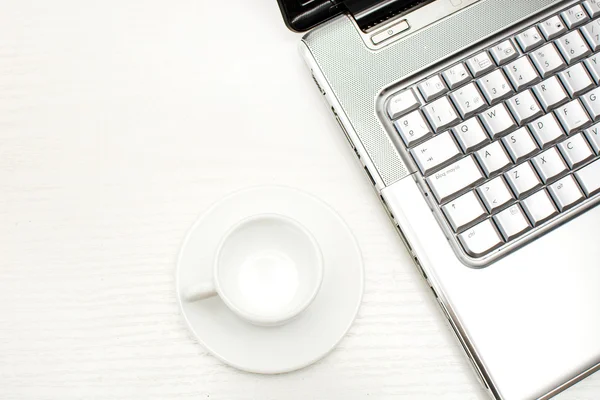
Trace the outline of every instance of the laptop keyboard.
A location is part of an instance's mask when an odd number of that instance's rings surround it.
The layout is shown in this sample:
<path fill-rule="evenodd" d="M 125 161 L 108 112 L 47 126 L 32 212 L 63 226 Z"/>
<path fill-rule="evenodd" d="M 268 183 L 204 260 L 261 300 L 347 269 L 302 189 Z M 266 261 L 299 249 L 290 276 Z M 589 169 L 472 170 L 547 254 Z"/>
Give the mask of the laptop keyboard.
<path fill-rule="evenodd" d="M 471 56 L 392 96 L 387 103 L 387 113 L 435 199 L 447 224 L 466 254 L 472 258 L 480 258 L 555 220 L 571 208 L 600 193 L 600 124 L 600 89 L 600 40 L 600 7 L 600 0 L 586 0 L 497 43 L 492 47 Z"/>

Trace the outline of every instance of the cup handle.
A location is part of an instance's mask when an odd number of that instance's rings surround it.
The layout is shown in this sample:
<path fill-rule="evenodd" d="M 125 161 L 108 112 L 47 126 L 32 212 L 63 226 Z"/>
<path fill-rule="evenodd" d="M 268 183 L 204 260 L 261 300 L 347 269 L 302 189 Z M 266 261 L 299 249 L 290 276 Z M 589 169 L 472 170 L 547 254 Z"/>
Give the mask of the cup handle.
<path fill-rule="evenodd" d="M 215 286 L 212 282 L 208 283 L 208 282 L 190 286 L 184 293 L 184 299 L 189 302 L 193 302 L 210 298 L 216 296 L 217 292 Z"/>

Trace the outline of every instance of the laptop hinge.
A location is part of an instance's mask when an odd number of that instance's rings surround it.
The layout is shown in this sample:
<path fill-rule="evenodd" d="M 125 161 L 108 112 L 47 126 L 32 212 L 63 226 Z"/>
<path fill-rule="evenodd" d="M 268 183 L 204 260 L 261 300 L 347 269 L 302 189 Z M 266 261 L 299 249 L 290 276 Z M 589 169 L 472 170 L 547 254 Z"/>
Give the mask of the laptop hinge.
<path fill-rule="evenodd" d="M 436 0 L 316 0 L 278 0 L 281 11 L 287 26 L 292 30 L 300 32 L 307 31 L 320 24 L 342 13 L 348 13 L 352 15 L 361 29 L 366 32 L 378 25 L 392 18 L 434 1 Z"/>
<path fill-rule="evenodd" d="M 345 0 L 344 4 L 347 9 L 352 15 L 361 29 L 366 32 L 392 18 L 408 12 L 432 2 L 436 0 L 385 0 L 377 2 L 370 0 Z"/>
<path fill-rule="evenodd" d="M 285 22 L 288 28 L 297 32 L 305 32 L 322 23 L 346 11 L 342 0 L 277 0 Z"/>

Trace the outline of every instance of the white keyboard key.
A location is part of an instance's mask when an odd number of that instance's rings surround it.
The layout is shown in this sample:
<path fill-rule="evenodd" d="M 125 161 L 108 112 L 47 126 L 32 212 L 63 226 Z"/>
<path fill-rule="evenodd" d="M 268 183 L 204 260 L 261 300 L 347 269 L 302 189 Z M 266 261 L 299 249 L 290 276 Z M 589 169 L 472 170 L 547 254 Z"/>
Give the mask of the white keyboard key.
<path fill-rule="evenodd" d="M 422 174 L 427 175 L 440 167 L 457 159 L 463 155 L 457 145 L 452 138 L 451 132 L 445 132 L 433 138 L 432 138 L 412 149 L 411 153 L 422 173 Z"/>
<path fill-rule="evenodd" d="M 571 100 L 556 76 L 553 76 L 536 85 L 532 89 L 541 105 L 544 109 L 547 112 Z"/>
<path fill-rule="evenodd" d="M 561 16 L 570 30 L 574 28 L 582 25 L 589 20 L 589 17 L 581 5 L 577 5 L 561 13 Z"/>
<path fill-rule="evenodd" d="M 461 120 L 459 118 L 447 97 L 443 97 L 425 106 L 423 110 L 428 120 L 436 133 L 441 131 Z"/>
<path fill-rule="evenodd" d="M 584 199 L 584 195 L 572 176 L 569 175 L 548 187 L 551 196 L 560 212 L 562 212 L 576 205 Z"/>
<path fill-rule="evenodd" d="M 535 157 L 531 160 L 538 174 L 541 178 L 544 184 L 548 184 L 560 178 L 568 172 L 569 170 L 561 155 L 559 153 L 556 147 L 554 147 Z"/>
<path fill-rule="evenodd" d="M 538 147 L 525 126 L 516 131 L 505 136 L 502 140 L 510 156 L 515 164 L 522 161 L 538 151 Z"/>
<path fill-rule="evenodd" d="M 544 43 L 544 39 L 536 27 L 530 27 L 530 28 L 516 36 L 516 40 L 521 48 L 523 52 L 528 52 Z"/>
<path fill-rule="evenodd" d="M 524 125 L 544 114 L 538 103 L 530 90 L 527 90 L 516 95 L 508 100 L 507 104 L 514 118 L 518 125 Z"/>
<path fill-rule="evenodd" d="M 598 121 L 600 118 L 600 88 L 597 88 L 580 97 L 583 103 L 585 108 L 593 121 Z"/>
<path fill-rule="evenodd" d="M 600 20 L 595 20 L 582 27 L 581 31 L 592 51 L 595 52 L 600 49 Z"/>
<path fill-rule="evenodd" d="M 477 258 L 485 255 L 499 247 L 503 244 L 503 241 L 496 230 L 492 222 L 488 219 L 459 235 L 458 237 L 465 251 L 469 256 Z"/>
<path fill-rule="evenodd" d="M 542 185 L 535 171 L 529 162 L 526 162 L 517 166 L 505 173 L 505 177 L 515 196 L 520 199 L 527 196 L 527 195 L 541 187 Z"/>
<path fill-rule="evenodd" d="M 468 118 L 485 108 L 487 105 L 481 94 L 473 82 L 451 93 L 450 97 L 463 119 Z"/>
<path fill-rule="evenodd" d="M 553 16 L 539 25 L 539 27 L 546 40 L 551 40 L 561 35 L 567 31 L 567 29 L 562 20 L 557 16 Z"/>
<path fill-rule="evenodd" d="M 502 103 L 478 115 L 491 138 L 496 138 L 516 128 L 517 126 L 508 110 L 507 110 L 505 105 Z"/>
<path fill-rule="evenodd" d="M 588 71 L 596 84 L 600 84 L 600 55 L 594 54 L 584 61 L 585 66 L 587 67 Z"/>
<path fill-rule="evenodd" d="M 429 101 L 441 95 L 446 93 L 448 90 L 439 75 L 434 76 L 429 78 L 423 82 L 418 85 L 419 90 L 425 101 Z"/>
<path fill-rule="evenodd" d="M 476 156 L 482 169 L 488 177 L 503 171 L 512 165 L 511 161 L 500 142 L 494 142 L 475 153 Z"/>
<path fill-rule="evenodd" d="M 556 44 L 562 55 L 568 64 L 572 64 L 586 57 L 591 54 L 591 52 L 586 42 L 583 38 L 578 30 L 575 30 L 557 39 Z"/>
<path fill-rule="evenodd" d="M 592 148 L 597 155 L 600 154 L 600 124 L 596 124 L 585 131 L 585 134 Z"/>
<path fill-rule="evenodd" d="M 518 53 L 510 40 L 506 40 L 489 49 L 497 65 L 502 65 L 518 57 Z"/>
<path fill-rule="evenodd" d="M 583 168 L 574 174 L 580 185 L 587 197 L 590 197 L 600 193 L 600 159 Z"/>
<path fill-rule="evenodd" d="M 516 238 L 531 229 L 529 222 L 523 213 L 519 205 L 515 204 L 498 214 L 494 216 L 494 220 L 506 242 Z"/>
<path fill-rule="evenodd" d="M 559 144 L 558 147 L 563 157 L 571 169 L 576 169 L 594 158 L 595 155 L 592 151 L 582 133 L 575 134 Z"/>
<path fill-rule="evenodd" d="M 465 153 L 469 153 L 478 148 L 490 142 L 490 140 L 487 134 L 484 130 L 479 121 L 478 118 L 474 117 L 452 128 L 452 131 L 457 141 Z"/>
<path fill-rule="evenodd" d="M 485 52 L 480 53 L 469 59 L 468 59 L 466 63 L 473 77 L 478 77 L 495 68 L 495 65 L 488 53 L 484 51 Z"/>
<path fill-rule="evenodd" d="M 463 63 L 460 63 L 450 68 L 443 72 L 443 76 L 446 82 L 450 89 L 453 89 L 471 80 L 471 75 Z"/>
<path fill-rule="evenodd" d="M 558 52 L 554 44 L 549 43 L 530 54 L 531 59 L 542 78 L 545 78 L 564 68 L 566 66 L 565 62 Z"/>
<path fill-rule="evenodd" d="M 566 104 L 554 111 L 556 115 L 566 133 L 569 135 L 581 129 L 591 122 L 590 118 L 584 109 L 579 100 L 576 99 Z"/>
<path fill-rule="evenodd" d="M 407 147 L 411 147 L 416 143 L 433 135 L 431 129 L 420 112 L 417 110 L 394 122 L 396 128 Z"/>
<path fill-rule="evenodd" d="M 564 138 L 565 138 L 565 134 L 563 130 L 560 126 L 555 116 L 552 114 L 547 114 L 532 122 L 529 127 L 540 148 L 545 149 Z"/>
<path fill-rule="evenodd" d="M 504 67 L 504 70 L 515 90 L 519 91 L 524 88 L 534 84 L 541 80 L 530 60 L 527 56 L 523 56 Z"/>
<path fill-rule="evenodd" d="M 443 207 L 443 211 L 455 232 L 461 232 L 470 226 L 475 224 L 483 220 L 487 217 L 487 214 L 474 192 L 471 191 L 449 203 Z"/>
<path fill-rule="evenodd" d="M 390 100 L 388 104 L 388 114 L 391 119 L 396 119 L 406 114 L 419 108 L 421 105 L 414 92 L 412 89 L 408 89 L 397 94 L 393 96 Z"/>
<path fill-rule="evenodd" d="M 589 15 L 593 18 L 595 18 L 600 15 L 600 1 L 596 0 L 586 0 L 583 4 L 585 8 Z"/>
<path fill-rule="evenodd" d="M 554 205 L 554 204 L 545 190 L 541 190 L 521 202 L 523 208 L 531 224 L 536 227 L 544 223 L 559 214 Z"/>
<path fill-rule="evenodd" d="M 586 69 L 582 63 L 578 63 L 564 71 L 560 72 L 559 76 L 564 86 L 567 90 L 570 96 L 574 98 L 589 90 L 595 86 L 592 80 L 589 76 Z"/>
<path fill-rule="evenodd" d="M 478 80 L 477 83 L 489 104 L 493 105 L 506 98 L 514 93 L 512 87 L 507 80 L 501 69 L 498 69 Z"/>
<path fill-rule="evenodd" d="M 462 192 L 479 184 L 485 179 L 472 156 L 468 156 L 460 160 L 426 178 L 427 182 L 438 202 L 443 203 Z"/>
<path fill-rule="evenodd" d="M 512 193 L 506 184 L 503 177 L 499 176 L 479 187 L 477 190 L 489 213 L 493 213 L 510 203 L 514 200 Z"/>

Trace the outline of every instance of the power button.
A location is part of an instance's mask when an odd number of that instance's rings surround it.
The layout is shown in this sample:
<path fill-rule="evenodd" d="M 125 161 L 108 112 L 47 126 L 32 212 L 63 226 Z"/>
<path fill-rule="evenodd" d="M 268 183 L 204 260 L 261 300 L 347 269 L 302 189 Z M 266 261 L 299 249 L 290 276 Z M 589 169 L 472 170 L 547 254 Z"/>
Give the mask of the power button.
<path fill-rule="evenodd" d="M 375 34 L 371 38 L 372 42 L 376 45 L 381 43 L 411 28 L 406 20 L 403 20 Z"/>
<path fill-rule="evenodd" d="M 462 4 L 462 0 L 450 0 L 451 4 L 454 6 L 460 6 Z"/>

